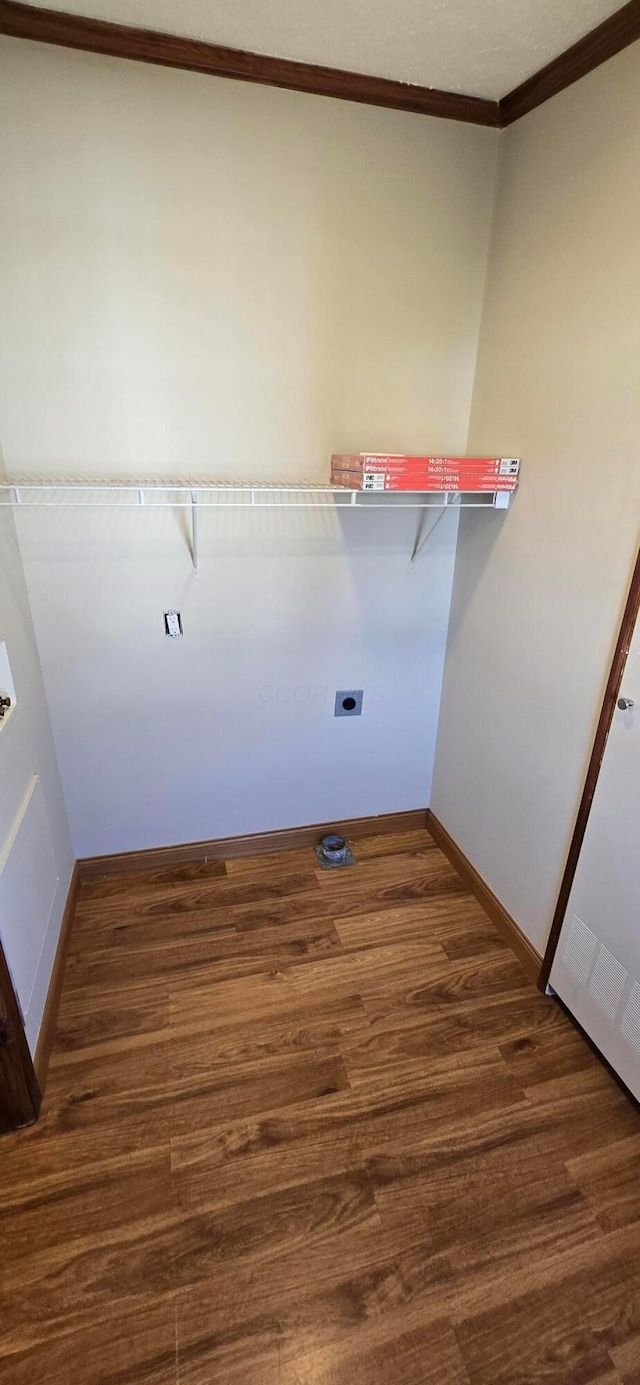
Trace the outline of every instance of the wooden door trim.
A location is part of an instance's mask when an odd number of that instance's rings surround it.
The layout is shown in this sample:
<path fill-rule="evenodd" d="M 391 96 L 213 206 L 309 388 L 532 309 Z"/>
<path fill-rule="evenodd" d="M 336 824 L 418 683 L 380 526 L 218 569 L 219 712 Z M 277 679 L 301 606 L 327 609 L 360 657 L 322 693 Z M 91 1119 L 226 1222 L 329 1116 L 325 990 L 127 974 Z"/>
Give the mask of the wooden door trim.
<path fill-rule="evenodd" d="M 16 1129 L 33 1123 L 39 1114 L 42 1097 L 26 1035 L 21 1011 L 1 941 L 0 943 L 0 1001 L 11 1031 L 10 1047 L 15 1047 L 16 1062 L 21 1070 L 24 1084 L 26 1099 L 18 1103 L 16 1125 L 3 1129 L 0 1133 L 7 1133 L 12 1128 Z"/>
<path fill-rule="evenodd" d="M 541 990 L 546 988 L 566 912 L 605 751 L 628 654 L 640 613 L 640 553 L 639 549 L 606 686 L 581 799 L 538 983 Z"/>

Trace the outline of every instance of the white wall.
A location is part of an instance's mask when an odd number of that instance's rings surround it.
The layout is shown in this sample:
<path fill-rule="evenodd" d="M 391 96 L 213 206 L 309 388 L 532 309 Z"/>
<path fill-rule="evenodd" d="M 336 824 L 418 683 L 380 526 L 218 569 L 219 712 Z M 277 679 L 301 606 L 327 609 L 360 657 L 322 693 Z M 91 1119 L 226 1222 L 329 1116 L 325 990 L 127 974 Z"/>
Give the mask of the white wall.
<path fill-rule="evenodd" d="M 463 450 L 466 439 L 487 246 L 497 135 L 492 131 L 5 40 L 0 45 L 3 214 L 0 307 L 7 324 L 0 401 L 7 464 L 11 472 L 132 475 L 153 473 L 326 478 L 332 449 Z M 201 575 L 193 579 L 179 517 L 135 513 L 20 517 L 20 535 L 76 850 L 85 855 L 423 806 L 429 798 L 455 539 L 455 520 L 447 517 L 414 568 L 408 567 L 418 517 L 394 513 L 335 516 L 321 511 L 207 516 L 201 528 Z M 365 688 L 361 720 L 333 719 L 335 688 Z M 180 608 L 186 636 L 174 644 L 162 634 L 162 611 Z"/>
<path fill-rule="evenodd" d="M 347 515 L 341 527 L 328 512 L 280 511 L 264 515 L 205 515 L 200 522 L 201 570 L 192 577 L 187 545 L 173 515 L 132 513 L 111 527 L 102 515 L 82 520 L 82 533 L 56 524 L 55 537 L 46 536 L 50 515 L 22 520 L 23 546 L 77 852 L 80 856 L 419 807 L 428 803 L 454 554 L 455 516 L 447 517 L 413 570 L 408 565 L 417 521 L 403 514 Z M 333 718 L 336 688 L 365 688 L 363 715 L 358 719 Z M 163 634 L 163 609 L 181 610 L 185 637 L 175 642 Z"/>
<path fill-rule="evenodd" d="M 0 508 L 0 641 L 5 643 L 17 700 L 6 724 L 0 724 L 0 937 L 25 1016 L 27 1037 L 34 1053 L 74 861 L 22 566 L 11 510 Z M 5 478 L 0 456 L 0 481 Z"/>
<path fill-rule="evenodd" d="M 470 450 L 498 446 L 523 458 L 523 481 L 513 509 L 499 526 L 461 524 L 432 803 L 435 812 L 537 947 L 544 947 L 567 852 L 612 652 L 640 535 L 640 387 L 640 179 L 640 45 L 634 46 L 513 126 L 502 136 L 498 190 L 469 440 Z"/>

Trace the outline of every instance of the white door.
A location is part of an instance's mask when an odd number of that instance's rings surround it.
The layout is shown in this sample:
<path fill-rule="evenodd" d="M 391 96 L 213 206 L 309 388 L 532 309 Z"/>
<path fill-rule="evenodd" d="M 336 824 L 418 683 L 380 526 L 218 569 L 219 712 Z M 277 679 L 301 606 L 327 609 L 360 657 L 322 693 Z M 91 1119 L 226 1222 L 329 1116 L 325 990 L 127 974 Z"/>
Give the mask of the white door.
<path fill-rule="evenodd" d="M 615 712 L 578 864 L 549 982 L 635 1096 L 640 1099 L 640 620 L 636 627 L 621 686 L 621 699 L 635 704 Z"/>

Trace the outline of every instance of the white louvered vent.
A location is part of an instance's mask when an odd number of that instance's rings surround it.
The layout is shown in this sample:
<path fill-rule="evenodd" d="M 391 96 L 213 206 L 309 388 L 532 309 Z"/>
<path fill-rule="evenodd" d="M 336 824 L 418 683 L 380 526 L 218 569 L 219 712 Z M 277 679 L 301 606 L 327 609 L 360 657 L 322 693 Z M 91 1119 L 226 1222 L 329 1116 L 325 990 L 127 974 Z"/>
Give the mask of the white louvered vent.
<path fill-rule="evenodd" d="M 640 983 L 635 980 L 622 1020 L 621 1027 L 623 1035 L 635 1050 L 640 1054 Z"/>
<path fill-rule="evenodd" d="M 589 973 L 596 949 L 598 940 L 594 934 L 575 913 L 572 918 L 564 953 L 564 960 L 567 967 L 582 985 L 586 985 Z"/>
<path fill-rule="evenodd" d="M 601 942 L 589 983 L 589 992 L 599 1007 L 609 1018 L 613 1019 L 620 1003 L 628 972 L 603 943 Z"/>

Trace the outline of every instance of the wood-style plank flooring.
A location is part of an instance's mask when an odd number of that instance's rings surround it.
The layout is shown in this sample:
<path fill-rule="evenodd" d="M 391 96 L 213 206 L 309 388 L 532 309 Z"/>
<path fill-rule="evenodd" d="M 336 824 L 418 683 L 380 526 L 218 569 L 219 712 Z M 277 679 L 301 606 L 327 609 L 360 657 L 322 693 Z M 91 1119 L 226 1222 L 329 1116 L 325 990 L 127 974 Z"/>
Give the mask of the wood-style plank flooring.
<path fill-rule="evenodd" d="M 0 1142 L 2 1232 L 0 1381 L 5 1385 L 440 1385 L 640 1385 L 640 1115 L 556 1005 L 541 996 L 426 832 L 356 840 L 357 867 L 323 873 L 309 850 L 84 883 L 74 927 L 43 1114 L 38 1125 Z"/>

